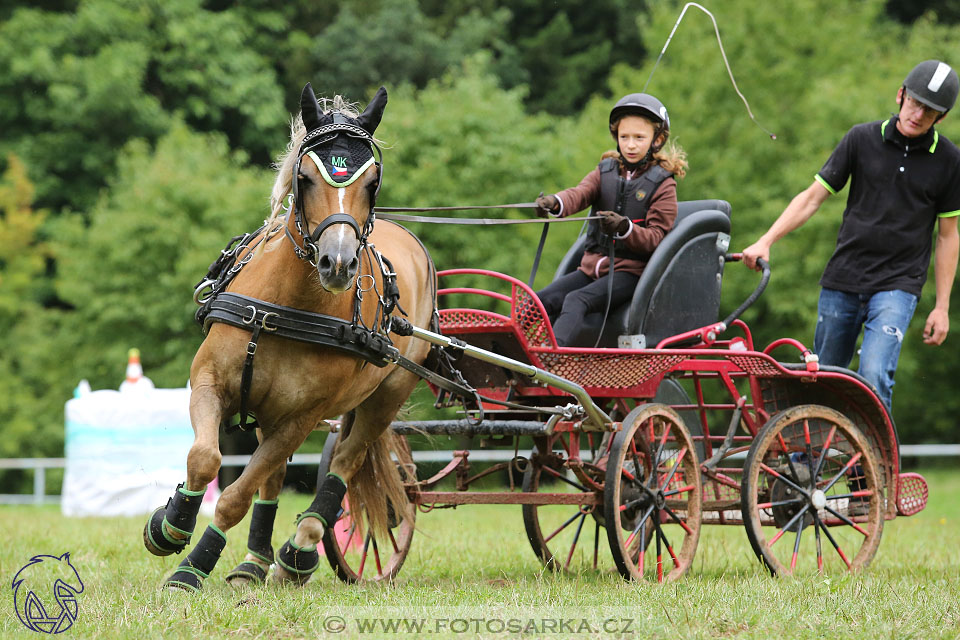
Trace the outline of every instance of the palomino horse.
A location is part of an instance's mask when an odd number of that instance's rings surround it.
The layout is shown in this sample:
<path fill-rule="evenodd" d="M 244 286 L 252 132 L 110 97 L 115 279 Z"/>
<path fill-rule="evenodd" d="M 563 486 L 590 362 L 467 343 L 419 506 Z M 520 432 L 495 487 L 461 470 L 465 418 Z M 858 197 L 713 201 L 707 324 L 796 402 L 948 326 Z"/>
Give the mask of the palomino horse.
<path fill-rule="evenodd" d="M 203 492 L 220 468 L 219 431 L 222 421 L 240 411 L 242 427 L 249 412 L 256 415 L 259 445 L 239 479 L 224 490 L 217 503 L 213 522 L 165 584 L 197 591 L 213 569 L 225 545 L 227 532 L 244 518 L 257 491 L 260 495 L 254 506 L 245 561 L 228 577 L 261 582 L 275 560 L 274 580 L 303 584 L 318 565 L 317 543 L 338 518 L 347 487 L 352 505 L 363 505 L 371 529 L 383 532 L 397 515 L 409 508 L 396 463 L 392 460 L 390 424 L 419 379 L 395 361 L 415 367 L 427 357 L 429 344 L 389 333 L 393 308 L 417 326 L 429 326 L 435 307 L 436 277 L 432 262 L 419 240 L 400 226 L 385 221 L 373 225 L 373 207 L 381 178 L 374 134 L 387 100 L 383 87 L 359 116 L 339 96 L 322 108 L 308 83 L 301 96 L 301 117 L 295 120 L 286 154 L 281 159 L 272 198 L 273 214 L 265 227 L 245 240 L 218 277 L 213 266 L 205 284 L 213 286 L 201 309 L 208 332 L 192 364 L 190 414 L 196 438 L 187 458 L 187 478 L 167 504 L 152 515 L 144 530 L 145 546 L 154 555 L 178 553 L 189 544 Z M 299 516 L 296 532 L 275 555 L 270 539 L 286 462 L 311 431 L 340 415 L 345 415 L 341 439 L 327 475 L 310 507 Z M 286 218 L 276 215 L 288 201 Z"/>

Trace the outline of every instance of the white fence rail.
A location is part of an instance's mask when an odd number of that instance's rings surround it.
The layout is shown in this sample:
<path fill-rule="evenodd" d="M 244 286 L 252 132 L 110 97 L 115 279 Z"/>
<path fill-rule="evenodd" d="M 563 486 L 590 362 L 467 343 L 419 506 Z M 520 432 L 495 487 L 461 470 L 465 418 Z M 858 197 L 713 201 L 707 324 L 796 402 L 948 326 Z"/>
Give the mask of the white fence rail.
<path fill-rule="evenodd" d="M 23 469 L 33 469 L 33 494 L 0 494 L 0 504 L 60 504 L 60 495 L 46 495 L 46 469 L 65 468 L 66 458 L 9 458 L 0 460 L 0 470 Z M 928 444 L 926 445 L 900 445 L 900 457 L 953 457 L 960 456 L 960 444 Z M 470 460 L 480 462 L 496 462 L 510 460 L 514 452 L 506 450 L 470 450 Z M 452 459 L 452 451 L 438 450 L 422 450 L 412 452 L 415 462 L 446 462 Z M 315 465 L 320 463 L 321 454 L 317 453 L 294 454 L 288 465 Z M 245 466 L 250 460 L 250 455 L 224 455 L 222 459 L 221 466 Z"/>
<path fill-rule="evenodd" d="M 9 458 L 0 460 L 0 470 L 29 469 L 34 471 L 33 494 L 0 494 L 0 504 L 60 504 L 60 495 L 46 495 L 46 469 L 65 468 L 66 458 Z M 470 450 L 470 460 L 480 462 L 495 462 L 511 460 L 514 452 L 506 450 Z M 452 457 L 452 451 L 439 450 L 412 451 L 414 462 L 449 462 Z M 317 453 L 294 454 L 292 461 L 288 461 L 287 465 L 316 465 L 320 463 L 321 454 Z M 223 455 L 221 466 L 245 466 L 250 460 L 250 455 Z"/>

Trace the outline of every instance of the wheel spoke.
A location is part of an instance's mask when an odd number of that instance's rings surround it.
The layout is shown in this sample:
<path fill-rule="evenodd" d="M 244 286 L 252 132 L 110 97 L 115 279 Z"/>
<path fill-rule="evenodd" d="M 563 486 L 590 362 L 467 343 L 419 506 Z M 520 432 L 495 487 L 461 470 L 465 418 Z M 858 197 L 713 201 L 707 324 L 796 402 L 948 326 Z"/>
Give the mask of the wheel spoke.
<path fill-rule="evenodd" d="M 842 550 L 834 539 L 832 535 L 816 513 L 813 514 L 815 523 L 818 523 L 821 529 L 846 565 L 849 570 L 853 567 Z"/>
<path fill-rule="evenodd" d="M 357 524 L 355 521 L 351 520 L 351 526 L 350 526 L 346 540 L 345 546 L 342 551 L 346 551 L 349 547 L 352 540 L 356 532 Z"/>
<path fill-rule="evenodd" d="M 809 510 L 810 505 L 808 503 L 801 508 L 779 531 L 770 542 L 768 546 L 771 547 L 780 539 L 783 534 Z"/>
<path fill-rule="evenodd" d="M 760 509 L 767 509 L 771 508 L 775 506 L 784 506 L 789 504 L 793 504 L 804 501 L 804 498 L 800 497 L 795 497 L 797 498 L 793 498 L 774 502 L 758 503 L 757 508 Z"/>
<path fill-rule="evenodd" d="M 814 526 L 816 545 L 818 572 L 823 573 L 823 563 L 820 528 L 820 523 L 819 518 L 814 517 Z"/>
<path fill-rule="evenodd" d="M 800 477 L 799 476 L 793 463 L 790 453 L 789 448 L 785 440 L 784 440 L 782 432 L 777 434 L 777 438 L 783 450 L 783 453 L 786 458 L 790 471 L 792 478 L 796 479 Z"/>
<path fill-rule="evenodd" d="M 599 547 L 600 529 L 600 525 L 599 521 L 595 521 L 595 535 L 593 553 L 593 569 L 596 570 L 598 566 L 598 553 Z"/>
<path fill-rule="evenodd" d="M 863 455 L 861 451 L 859 451 L 852 456 L 840 471 L 822 490 L 825 492 L 831 488 L 840 478 L 844 476 Z"/>
<path fill-rule="evenodd" d="M 676 489 L 669 491 L 665 491 L 664 494 L 665 497 L 669 497 L 681 493 L 686 493 L 694 490 L 696 486 L 692 485 L 686 485 L 686 486 Z"/>
<path fill-rule="evenodd" d="M 654 420 L 652 416 L 647 422 L 649 429 L 649 442 L 652 444 L 657 440 L 654 427 Z M 658 445 L 656 452 L 654 453 L 654 457 L 653 461 L 655 462 L 658 458 L 662 450 L 662 445 Z M 666 438 L 666 432 L 663 437 Z"/>
<path fill-rule="evenodd" d="M 791 563 L 790 567 L 791 571 L 795 570 L 800 544 L 801 536 L 803 529 L 802 525 L 797 530 Z"/>
<path fill-rule="evenodd" d="M 619 511 L 622 512 L 639 505 L 647 499 L 642 497 L 627 502 L 619 506 Z"/>
<path fill-rule="evenodd" d="M 393 549 L 395 553 L 399 553 L 400 550 L 392 530 L 388 530 L 388 535 L 390 539 Z"/>
<path fill-rule="evenodd" d="M 804 431 L 805 447 L 807 468 L 810 475 L 812 485 L 815 484 L 815 480 L 816 476 L 813 472 L 814 468 L 814 463 L 809 424 L 809 420 L 805 419 L 804 422 Z"/>
<path fill-rule="evenodd" d="M 642 465 L 638 457 L 638 453 L 635 451 L 630 455 L 634 465 L 634 479 L 642 478 L 644 474 L 644 470 Z M 631 447 L 636 443 L 631 440 Z"/>
<path fill-rule="evenodd" d="M 569 569 L 570 564 L 582 530 L 582 529 L 587 513 L 582 513 L 572 542 L 570 548 L 564 567 L 565 570 Z"/>
<path fill-rule="evenodd" d="M 576 513 L 568 519 L 549 535 L 544 540 L 545 543 L 550 541 L 552 539 L 575 520 L 582 515 L 584 515 L 582 511 L 578 508 Z"/>
<path fill-rule="evenodd" d="M 647 520 L 655 508 L 652 504 L 647 510 L 631 532 L 624 544 L 624 548 L 628 551 L 635 537 Z"/>
<path fill-rule="evenodd" d="M 375 563 L 377 571 L 377 576 L 382 576 L 382 566 L 378 547 L 377 542 L 375 538 L 371 538 Z"/>
<path fill-rule="evenodd" d="M 566 483 L 583 492 L 588 492 L 589 490 L 582 485 L 576 482 L 569 479 L 564 475 L 552 468 L 547 466 L 543 466 L 542 469 L 559 480 Z"/>
<path fill-rule="evenodd" d="M 675 475 L 681 464 L 681 461 L 688 451 L 687 447 L 683 447 L 678 455 L 674 465 L 663 485 L 662 485 L 657 488 L 662 491 L 669 485 Z"/>
<path fill-rule="evenodd" d="M 367 557 L 368 550 L 371 539 L 371 534 L 368 532 L 364 542 L 361 558 L 360 564 L 357 572 L 357 576 L 358 580 L 362 579 L 362 575 L 364 570 L 365 564 Z"/>
<path fill-rule="evenodd" d="M 826 455 L 831 445 L 837 429 L 836 425 L 833 425 L 828 433 L 828 435 L 822 447 L 820 455 L 817 463 L 816 470 L 812 477 L 817 478 L 821 472 L 826 459 Z"/>
<path fill-rule="evenodd" d="M 809 498 L 809 492 L 795 483 L 791 480 L 763 463 L 760 463 L 760 468 L 764 471 L 798 491 Z"/>
<path fill-rule="evenodd" d="M 689 534 L 693 535 L 693 530 L 668 507 L 664 507 L 664 511 L 678 524 Z"/>
<path fill-rule="evenodd" d="M 840 519 L 845 523 L 860 533 L 864 536 L 869 536 L 868 532 L 867 532 L 846 516 L 836 511 L 829 506 L 825 506 L 824 509 L 833 515 Z"/>
<path fill-rule="evenodd" d="M 836 500 L 846 498 L 851 498 L 868 497 L 874 495 L 874 491 L 870 489 L 865 489 L 843 494 L 831 494 L 830 496 L 826 496 L 826 500 Z"/>
<path fill-rule="evenodd" d="M 663 564 L 661 543 L 661 539 L 663 536 L 662 532 L 656 522 L 654 522 L 656 531 L 656 573 L 658 582 L 663 582 Z"/>

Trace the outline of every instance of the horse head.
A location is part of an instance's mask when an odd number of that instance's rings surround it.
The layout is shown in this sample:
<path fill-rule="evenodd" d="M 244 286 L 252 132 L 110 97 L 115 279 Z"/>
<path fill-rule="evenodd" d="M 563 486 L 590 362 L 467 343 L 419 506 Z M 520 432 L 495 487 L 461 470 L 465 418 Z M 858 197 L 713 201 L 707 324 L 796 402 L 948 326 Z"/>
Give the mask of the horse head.
<path fill-rule="evenodd" d="M 307 131 L 300 149 L 293 186 L 297 215 L 302 217 L 301 231 L 324 289 L 338 294 L 351 288 L 359 268 L 359 254 L 373 223 L 373 208 L 380 184 L 380 164 L 377 159 L 379 151 L 373 135 L 381 119 L 387 100 L 387 92 L 382 86 L 363 112 L 358 115 L 342 108 L 323 111 L 309 83 L 304 87 L 301 97 L 302 118 Z"/>

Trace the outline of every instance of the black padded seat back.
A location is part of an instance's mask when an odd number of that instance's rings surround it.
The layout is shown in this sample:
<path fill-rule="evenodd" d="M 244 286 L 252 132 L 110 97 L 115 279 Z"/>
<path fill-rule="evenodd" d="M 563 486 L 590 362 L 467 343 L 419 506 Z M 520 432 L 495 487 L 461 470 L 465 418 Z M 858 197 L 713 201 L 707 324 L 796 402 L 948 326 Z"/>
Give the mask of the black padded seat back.
<path fill-rule="evenodd" d="M 583 320 L 580 333 L 574 342 L 576 346 L 593 346 L 603 325 L 603 335 L 598 346 L 617 347 L 619 336 L 633 336 L 628 345 L 633 348 L 652 347 L 663 338 L 715 322 L 718 318 L 724 255 L 729 248 L 730 204 L 721 199 L 678 202 L 678 214 L 674 227 L 664 238 L 651 257 L 637 285 L 631 303 L 611 310 L 604 325 L 602 312 L 590 314 Z M 555 274 L 555 279 L 578 268 L 586 238 L 582 235 L 563 258 Z"/>

